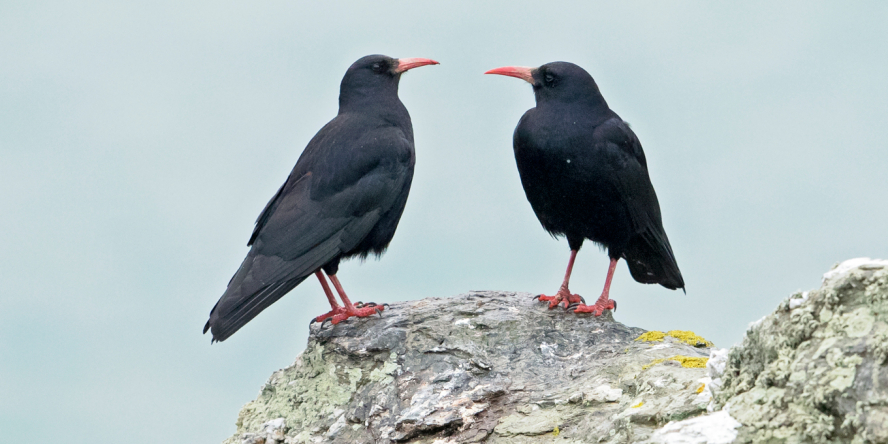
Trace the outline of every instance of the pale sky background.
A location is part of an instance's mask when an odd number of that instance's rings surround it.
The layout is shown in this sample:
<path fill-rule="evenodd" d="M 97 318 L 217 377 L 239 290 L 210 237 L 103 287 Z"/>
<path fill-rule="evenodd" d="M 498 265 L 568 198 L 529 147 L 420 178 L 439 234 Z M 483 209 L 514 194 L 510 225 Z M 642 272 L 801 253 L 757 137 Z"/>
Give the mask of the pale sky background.
<path fill-rule="evenodd" d="M 254 219 L 283 181 L 313 133 L 336 114 L 340 78 L 354 60 L 371 53 L 437 59 L 442 65 L 417 69 L 402 77 L 400 95 L 414 121 L 417 161 L 413 189 L 394 241 L 381 261 L 347 262 L 338 274 L 353 300 L 380 302 L 449 296 L 472 290 L 556 291 L 568 258 L 567 242 L 553 240 L 540 228 L 521 189 L 511 147 L 511 134 L 520 116 L 534 104 L 531 88 L 521 80 L 481 74 L 504 65 L 537 66 L 557 59 L 576 63 L 591 72 L 611 107 L 633 126 L 644 147 L 667 231 L 687 285 L 687 294 L 635 283 L 621 262 L 610 295 L 620 302 L 616 320 L 638 328 L 693 330 L 723 347 L 738 342 L 749 323 L 768 313 L 792 291 L 817 288 L 822 274 L 838 261 L 861 256 L 888 258 L 888 25 L 888 2 L 743 2 L 520 2 L 502 2 L 180 2 L 0 2 L 0 434 L 6 442 L 218 442 L 234 432 L 237 415 L 273 371 L 291 364 L 306 344 L 309 318 L 330 309 L 320 288 L 311 278 L 223 343 L 212 345 L 200 328 L 245 254 Z M 588 242 L 577 261 L 571 288 L 589 298 L 600 294 L 607 268 L 607 256 Z"/>

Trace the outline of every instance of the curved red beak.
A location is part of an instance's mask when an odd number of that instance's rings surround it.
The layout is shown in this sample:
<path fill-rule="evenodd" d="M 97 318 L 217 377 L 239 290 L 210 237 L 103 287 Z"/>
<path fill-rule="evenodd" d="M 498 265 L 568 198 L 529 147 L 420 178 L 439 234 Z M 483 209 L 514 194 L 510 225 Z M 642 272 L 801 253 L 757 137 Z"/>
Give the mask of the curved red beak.
<path fill-rule="evenodd" d="M 425 58 L 402 58 L 398 60 L 398 66 L 394 71 L 397 73 L 402 73 L 414 68 L 427 65 L 436 65 L 440 63 L 437 61 Z"/>
<path fill-rule="evenodd" d="M 495 74 L 515 77 L 526 81 L 531 84 L 535 83 L 531 72 L 536 68 L 524 67 L 508 66 L 506 67 L 502 67 L 490 70 L 483 74 Z"/>

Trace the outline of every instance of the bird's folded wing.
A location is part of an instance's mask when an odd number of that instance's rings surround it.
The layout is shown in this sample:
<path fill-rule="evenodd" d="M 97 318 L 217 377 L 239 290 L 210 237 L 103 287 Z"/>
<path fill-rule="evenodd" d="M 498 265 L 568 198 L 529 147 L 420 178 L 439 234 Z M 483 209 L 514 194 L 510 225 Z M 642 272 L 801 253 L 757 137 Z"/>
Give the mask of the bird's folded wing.
<path fill-rule="evenodd" d="M 212 327 L 215 340 L 224 340 L 260 312 L 288 292 L 316 270 L 338 256 L 355 248 L 373 228 L 385 212 L 391 207 L 406 179 L 402 171 L 406 166 L 398 162 L 385 162 L 373 157 L 359 154 L 343 159 L 338 168 L 347 173 L 338 175 L 323 170 L 330 160 L 318 155 L 314 165 L 298 165 L 286 182 L 267 205 L 258 219 L 251 241 L 252 248 L 211 313 L 207 328 Z M 402 139 L 390 140 L 377 136 L 368 141 L 362 141 L 362 147 L 370 150 L 377 149 L 380 143 L 407 143 Z M 362 174 L 347 174 L 356 170 Z"/>
<path fill-rule="evenodd" d="M 608 155 L 600 157 L 611 164 L 611 176 L 607 182 L 613 184 L 627 213 L 632 224 L 633 237 L 631 238 L 624 254 L 633 277 L 636 281 L 646 283 L 659 283 L 671 289 L 684 287 L 684 283 L 677 265 L 671 246 L 664 230 L 658 200 L 647 171 L 645 158 L 638 139 L 624 122 L 620 121 L 609 125 L 604 131 L 596 132 L 596 149 Z"/>
<path fill-rule="evenodd" d="M 297 165 L 284 187 L 259 218 L 253 239 L 254 246 L 263 254 L 279 256 L 289 261 L 308 253 L 311 249 L 335 235 L 339 236 L 341 252 L 349 251 L 362 241 L 381 216 L 391 208 L 409 177 L 406 173 L 413 157 L 399 157 L 399 152 L 409 149 L 409 143 L 398 130 L 381 129 L 368 132 L 350 143 L 361 149 L 349 151 L 345 157 L 333 150 L 318 150 L 309 165 Z"/>

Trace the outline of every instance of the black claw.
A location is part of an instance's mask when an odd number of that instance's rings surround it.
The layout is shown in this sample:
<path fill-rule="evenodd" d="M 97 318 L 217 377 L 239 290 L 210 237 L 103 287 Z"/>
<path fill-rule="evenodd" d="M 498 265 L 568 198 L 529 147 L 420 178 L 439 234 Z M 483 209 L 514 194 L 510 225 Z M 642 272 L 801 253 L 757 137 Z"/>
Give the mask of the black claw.
<path fill-rule="evenodd" d="M 316 322 L 317 322 L 316 318 L 312 318 L 309 324 L 310 326 Z"/>
<path fill-rule="evenodd" d="M 613 310 L 613 312 L 616 312 L 617 308 L 617 302 L 615 301 L 613 301 L 614 305 Z"/>
<path fill-rule="evenodd" d="M 368 307 L 375 307 L 379 304 L 377 304 L 373 302 L 369 302 L 363 306 Z"/>
<path fill-rule="evenodd" d="M 377 308 L 375 311 L 379 314 L 382 319 L 382 309 Z"/>
<path fill-rule="evenodd" d="M 586 303 L 585 299 L 581 296 L 580 295 L 580 299 L 583 305 L 586 305 Z"/>
<path fill-rule="evenodd" d="M 362 301 L 358 301 L 353 304 L 355 308 L 362 308 L 364 305 Z"/>
<path fill-rule="evenodd" d="M 387 303 L 380 304 L 384 307 L 389 307 L 389 304 L 388 303 Z"/>
<path fill-rule="evenodd" d="M 535 296 L 531 299 L 533 300 L 537 300 L 543 295 L 539 294 Z"/>
<path fill-rule="evenodd" d="M 329 322 L 332 324 L 332 317 L 330 317 L 325 319 L 322 322 L 320 328 L 323 329 L 326 323 Z"/>
<path fill-rule="evenodd" d="M 572 310 L 577 308 L 580 304 L 578 303 L 573 303 L 567 307 L 567 310 Z"/>

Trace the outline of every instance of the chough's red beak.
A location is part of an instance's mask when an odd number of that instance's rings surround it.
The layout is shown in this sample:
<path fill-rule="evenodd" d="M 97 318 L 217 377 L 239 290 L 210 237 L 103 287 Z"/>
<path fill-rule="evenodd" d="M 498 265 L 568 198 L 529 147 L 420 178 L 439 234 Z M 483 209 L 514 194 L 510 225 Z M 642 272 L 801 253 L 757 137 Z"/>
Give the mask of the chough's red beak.
<path fill-rule="evenodd" d="M 398 66 L 394 71 L 397 73 L 402 73 L 414 68 L 423 66 L 428 65 L 436 65 L 440 63 L 437 61 L 425 58 L 402 58 L 398 60 Z"/>
<path fill-rule="evenodd" d="M 494 69 L 485 72 L 485 74 L 495 74 L 514 77 L 524 80 L 531 84 L 535 83 L 531 72 L 536 68 L 524 67 L 508 66 Z"/>

